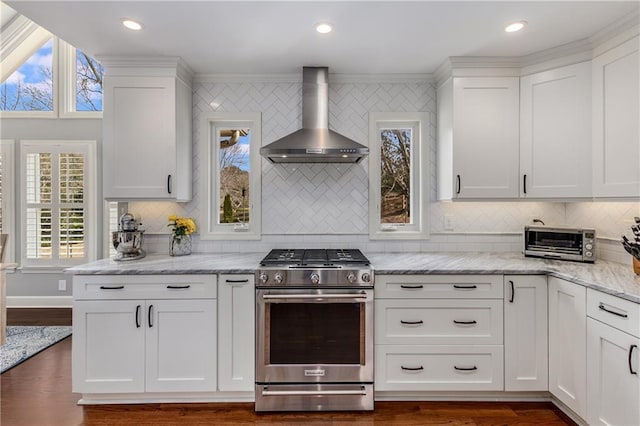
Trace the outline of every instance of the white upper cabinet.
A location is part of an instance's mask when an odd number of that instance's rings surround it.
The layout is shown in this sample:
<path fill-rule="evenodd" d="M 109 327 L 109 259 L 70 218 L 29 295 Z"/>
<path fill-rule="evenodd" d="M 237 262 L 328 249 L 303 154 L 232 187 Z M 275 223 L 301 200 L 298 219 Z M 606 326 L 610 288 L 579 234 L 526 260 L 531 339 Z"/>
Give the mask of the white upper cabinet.
<path fill-rule="evenodd" d="M 583 62 L 522 77 L 520 83 L 520 196 L 535 198 L 567 198 L 590 197 L 592 176 L 591 167 L 591 66 L 590 62 Z"/>
<path fill-rule="evenodd" d="M 640 100 L 639 38 L 636 37 L 594 58 L 592 62 L 593 82 L 593 114 L 592 118 L 593 140 L 593 192 L 595 197 L 640 197 L 640 132 L 639 128 Z"/>
<path fill-rule="evenodd" d="M 440 173 L 441 185 L 440 198 L 475 199 L 483 199 L 518 198 L 519 81 L 519 77 L 454 77 L 439 88 L 439 149 Z"/>
<path fill-rule="evenodd" d="M 112 68 L 108 59 L 104 62 L 107 70 L 104 77 L 103 150 L 104 197 L 108 199 L 147 199 L 185 201 L 191 200 L 191 128 L 192 88 L 176 74 L 176 69 L 155 69 L 122 67 L 120 63 Z"/>

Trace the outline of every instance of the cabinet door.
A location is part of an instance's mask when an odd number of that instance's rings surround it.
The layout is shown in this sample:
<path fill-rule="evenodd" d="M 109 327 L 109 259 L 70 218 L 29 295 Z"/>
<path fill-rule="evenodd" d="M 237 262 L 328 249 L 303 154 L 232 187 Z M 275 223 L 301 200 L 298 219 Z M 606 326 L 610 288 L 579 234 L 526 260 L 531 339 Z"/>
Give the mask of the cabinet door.
<path fill-rule="evenodd" d="M 518 198 L 519 142 L 519 77 L 485 78 L 474 78 L 455 78 L 453 92 L 453 152 L 454 198 Z"/>
<path fill-rule="evenodd" d="M 103 122 L 104 198 L 174 199 L 171 180 L 176 178 L 176 118 L 175 114 L 176 96 L 175 79 L 170 77 L 116 77 L 105 77 L 104 86 L 104 103 Z"/>
<path fill-rule="evenodd" d="M 587 365 L 589 373 L 587 385 L 587 419 L 589 425 L 640 425 L 640 377 L 638 373 L 640 368 L 640 339 L 634 337 L 612 327 L 588 317 L 587 324 L 587 346 L 588 352 Z"/>
<path fill-rule="evenodd" d="M 591 62 L 584 62 L 523 77 L 521 80 L 520 103 L 520 173 L 521 184 L 520 197 L 590 197 L 592 176 L 590 143 L 591 139 Z"/>
<path fill-rule="evenodd" d="M 72 365 L 73 377 L 73 391 L 80 393 L 124 393 L 145 392 L 145 339 L 144 302 L 132 300 L 118 300 L 116 301 L 75 301 L 73 307 L 73 336 L 72 345 L 73 361 Z"/>
<path fill-rule="evenodd" d="M 579 416 L 584 418 L 586 414 L 585 406 L 586 392 L 586 288 L 554 277 L 549 277 L 549 391 L 557 398 Z"/>
<path fill-rule="evenodd" d="M 146 360 L 146 392 L 215 391 L 217 366 L 216 351 L 216 299 L 192 300 L 148 300 L 145 311 L 147 355 Z"/>
<path fill-rule="evenodd" d="M 254 373 L 255 369 L 255 291 L 253 275 L 221 275 L 219 282 L 219 317 L 218 325 L 219 347 L 219 368 L 218 387 L 220 391 L 254 391 L 255 385 Z"/>
<path fill-rule="evenodd" d="M 548 387 L 547 300 L 547 276 L 505 276 L 504 323 L 505 369 L 505 391 L 547 391 Z"/>
<path fill-rule="evenodd" d="M 640 169 L 638 162 L 640 155 L 639 133 L 640 99 L 639 39 L 637 37 L 593 59 L 592 63 L 593 71 L 593 141 L 594 197 L 640 197 Z"/>

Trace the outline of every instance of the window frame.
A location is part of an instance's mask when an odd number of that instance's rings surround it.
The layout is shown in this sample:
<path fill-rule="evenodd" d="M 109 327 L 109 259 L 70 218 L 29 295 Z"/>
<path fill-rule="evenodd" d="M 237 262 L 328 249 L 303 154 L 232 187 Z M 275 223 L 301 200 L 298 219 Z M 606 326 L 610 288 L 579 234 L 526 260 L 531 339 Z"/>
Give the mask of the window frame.
<path fill-rule="evenodd" d="M 370 152 L 368 161 L 369 167 L 369 238 L 373 240 L 420 239 L 429 239 L 429 216 L 428 212 L 429 202 L 430 173 L 428 169 L 429 161 L 429 155 L 428 143 L 430 119 L 429 113 L 423 112 L 369 112 L 369 142 Z M 412 224 L 382 224 L 380 219 L 381 211 L 381 172 L 380 167 L 382 142 L 379 133 L 382 128 L 399 128 L 413 127 L 414 131 L 412 138 L 412 169 L 411 174 Z"/>
<path fill-rule="evenodd" d="M 21 263 L 21 269 L 60 269 L 96 260 L 96 238 L 98 234 L 96 201 L 97 195 L 97 183 L 96 140 L 20 140 L 20 192 L 21 196 L 20 205 L 20 217 Z M 85 256 L 81 258 L 68 260 L 56 259 L 27 259 L 27 232 L 26 213 L 27 209 L 26 190 L 26 164 L 27 154 L 40 153 L 49 153 L 49 152 L 57 154 L 62 153 L 83 153 L 85 157 L 84 194 L 83 192 L 85 211 Z M 59 224 L 52 223 L 52 241 Z M 57 200 L 51 203 L 53 210 L 58 202 Z"/>
<path fill-rule="evenodd" d="M 199 227 L 199 236 L 201 240 L 261 240 L 261 157 L 259 151 L 262 144 L 261 129 L 261 113 L 234 113 L 218 112 L 206 114 L 202 117 L 199 143 L 200 147 L 200 169 L 203 173 L 201 180 L 201 191 L 203 204 Z M 248 228 L 242 229 L 233 224 L 219 224 L 216 219 L 219 214 L 218 206 L 219 200 L 219 180 L 218 151 L 213 137 L 216 133 L 216 127 L 228 127 L 230 123 L 237 123 L 237 127 L 247 127 L 251 129 L 250 148 L 250 170 L 249 197 L 250 219 Z"/>
<path fill-rule="evenodd" d="M 14 221 L 15 213 L 15 185 L 9 185 L 9 182 L 15 182 L 15 140 L 11 139 L 2 139 L 0 142 L 0 152 L 2 156 L 2 196 L 3 225 L 2 226 L 3 231 L 9 235 L 5 256 L 5 263 L 12 263 L 15 258 L 15 254 L 14 250 L 16 238 L 16 230 Z"/>

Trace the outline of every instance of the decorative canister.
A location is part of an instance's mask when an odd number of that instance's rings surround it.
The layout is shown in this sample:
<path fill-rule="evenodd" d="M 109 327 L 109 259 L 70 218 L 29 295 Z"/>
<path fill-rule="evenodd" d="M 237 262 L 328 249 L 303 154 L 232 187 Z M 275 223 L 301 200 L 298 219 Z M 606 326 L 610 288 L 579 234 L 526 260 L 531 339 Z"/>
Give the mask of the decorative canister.
<path fill-rule="evenodd" d="M 170 247 L 169 252 L 170 256 L 179 256 L 190 255 L 192 252 L 192 240 L 191 235 L 185 235 L 177 237 L 175 236 L 171 238 L 170 243 Z"/>

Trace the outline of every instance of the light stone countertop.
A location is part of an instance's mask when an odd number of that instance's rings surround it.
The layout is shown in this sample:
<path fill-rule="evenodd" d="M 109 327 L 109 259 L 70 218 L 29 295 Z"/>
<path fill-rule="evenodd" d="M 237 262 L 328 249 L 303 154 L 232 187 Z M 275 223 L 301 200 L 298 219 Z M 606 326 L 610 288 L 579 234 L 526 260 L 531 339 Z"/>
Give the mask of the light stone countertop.
<path fill-rule="evenodd" d="M 640 304 L 640 276 L 635 275 L 630 260 L 628 265 L 599 260 L 594 264 L 531 258 L 525 258 L 521 253 L 501 253 L 479 252 L 449 253 L 364 253 L 370 260 L 376 274 L 538 274 L 547 274 L 608 293 Z M 228 254 L 204 253 L 175 257 L 159 254 L 152 254 L 140 260 L 119 262 L 109 259 L 104 259 L 67 269 L 65 272 L 78 275 L 111 274 L 139 275 L 146 274 L 207 274 L 228 273 L 245 274 L 254 273 L 265 253 L 232 253 Z"/>

